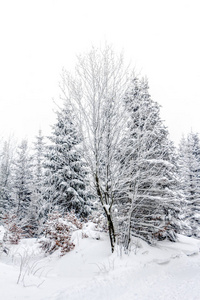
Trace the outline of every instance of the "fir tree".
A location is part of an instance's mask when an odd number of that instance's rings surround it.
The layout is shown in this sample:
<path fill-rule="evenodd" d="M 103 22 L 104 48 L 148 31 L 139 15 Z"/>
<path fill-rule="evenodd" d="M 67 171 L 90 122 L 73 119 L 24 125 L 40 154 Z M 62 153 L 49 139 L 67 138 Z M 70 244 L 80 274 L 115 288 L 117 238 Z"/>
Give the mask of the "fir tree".
<path fill-rule="evenodd" d="M 45 152 L 45 148 L 44 137 L 41 130 L 39 130 L 39 132 L 34 143 L 34 154 L 33 175 L 34 183 L 33 187 L 32 200 L 30 206 L 30 224 L 35 235 L 39 234 L 41 232 L 44 223 L 47 218 L 46 209 L 47 204 L 44 197 L 44 193 L 45 189 L 44 184 L 44 166 Z"/>
<path fill-rule="evenodd" d="M 34 172 L 35 188 L 37 193 L 40 194 L 42 193 L 43 182 L 44 174 L 44 154 L 45 148 L 44 137 L 41 130 L 40 129 L 37 137 L 36 135 L 36 142 L 34 142 Z"/>
<path fill-rule="evenodd" d="M 33 189 L 32 164 L 32 159 L 29 153 L 28 143 L 27 140 L 23 140 L 19 146 L 18 147 L 17 152 L 17 156 L 15 161 L 14 178 L 15 205 L 15 212 L 21 225 L 23 228 L 25 233 L 26 233 L 30 230 L 28 230 L 29 224 L 29 219 L 28 214 L 30 207 L 31 200 Z"/>
<path fill-rule="evenodd" d="M 5 141 L 4 144 L 1 155 L 0 160 L 0 215 L 2 215 L 9 211 L 12 207 L 12 198 L 11 194 L 12 190 L 12 186 L 11 182 L 12 178 L 12 167 L 13 163 L 12 158 L 12 147 L 10 139 L 9 141 Z"/>
<path fill-rule="evenodd" d="M 88 193 L 86 187 L 86 181 L 87 173 L 85 164 L 81 156 L 79 147 L 81 140 L 78 134 L 76 126 L 74 122 L 72 111 L 69 108 L 65 107 L 57 113 L 57 121 L 53 128 L 52 134 L 49 138 L 51 143 L 47 148 L 45 165 L 46 173 L 46 197 L 50 204 L 50 210 L 56 206 L 64 213 L 69 211 L 74 210 L 77 216 L 82 217 L 86 217 L 89 212 L 89 208 Z"/>
<path fill-rule="evenodd" d="M 187 235 L 196 237 L 200 237 L 200 142 L 199 137 L 197 133 L 193 133 L 191 132 L 186 139 L 183 137 L 180 143 L 179 150 L 179 171 L 181 179 L 180 187 L 185 197 L 185 202 L 183 208 L 183 217 L 185 221 L 185 225 L 184 232 Z"/>
<path fill-rule="evenodd" d="M 151 243 L 155 240 L 159 240 L 167 238 L 175 242 L 176 238 L 176 233 L 179 229 L 179 224 L 177 220 L 179 209 L 178 195 L 176 191 L 177 182 L 175 174 L 176 169 L 174 155 L 174 148 L 172 144 L 168 139 L 168 133 L 166 128 L 160 118 L 159 106 L 156 102 L 152 101 L 148 91 L 148 84 L 146 80 L 139 80 L 135 78 L 125 97 L 125 105 L 129 114 L 127 133 L 124 139 L 122 147 L 124 152 L 121 151 L 121 174 L 120 199 L 121 211 L 125 219 L 122 218 L 123 223 L 126 224 L 125 232 L 126 246 L 129 244 L 131 234 L 142 238 Z"/>

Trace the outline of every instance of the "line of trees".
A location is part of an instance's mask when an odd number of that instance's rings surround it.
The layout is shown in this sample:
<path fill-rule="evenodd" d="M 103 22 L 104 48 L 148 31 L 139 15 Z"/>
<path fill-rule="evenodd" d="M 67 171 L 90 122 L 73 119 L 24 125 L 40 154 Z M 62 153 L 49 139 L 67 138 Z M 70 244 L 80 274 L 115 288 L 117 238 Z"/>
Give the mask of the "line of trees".
<path fill-rule="evenodd" d="M 200 237 L 200 143 L 198 134 L 190 133 L 187 137 L 182 139 L 178 151 L 168 137 L 168 131 L 160 117 L 160 106 L 152 100 L 149 91 L 147 78 L 139 78 L 124 64 L 123 55 L 117 56 L 109 46 L 104 49 L 93 49 L 83 56 L 79 56 L 75 70 L 73 74 L 63 70 L 60 87 L 63 106 L 57 110 L 57 121 L 52 127 L 52 132 L 45 145 L 41 130 L 34 144 L 34 148 L 30 151 L 27 140 L 23 140 L 17 149 L 13 149 L 11 141 L 5 141 L 0 153 L 0 216 L 2 220 L 7 213 L 16 216 L 16 222 L 27 236 L 40 236 L 43 226 L 48 218 L 48 214 L 56 210 L 62 215 L 73 211 L 80 220 L 85 220 L 99 211 L 106 218 L 112 251 L 114 251 L 116 243 L 121 243 L 127 251 L 129 247 L 132 236 L 140 237 L 151 244 L 158 240 L 168 239 L 172 241 L 177 241 L 177 233 L 182 233 L 189 236 Z"/>

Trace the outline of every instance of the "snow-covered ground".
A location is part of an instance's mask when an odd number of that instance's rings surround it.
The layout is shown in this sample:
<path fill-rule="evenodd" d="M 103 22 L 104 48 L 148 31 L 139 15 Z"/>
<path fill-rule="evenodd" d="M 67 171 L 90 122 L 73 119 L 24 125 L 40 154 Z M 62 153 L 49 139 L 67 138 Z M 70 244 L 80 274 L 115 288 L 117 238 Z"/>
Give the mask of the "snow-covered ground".
<path fill-rule="evenodd" d="M 89 237 L 83 238 L 82 230 L 74 232 L 73 238 L 76 248 L 61 258 L 56 252 L 50 256 L 45 257 L 35 239 L 27 239 L 21 240 L 20 244 L 11 248 L 9 255 L 2 253 L 0 257 L 0 300 L 7 300 L 108 300 L 145 300 L 149 299 L 154 300 L 191 300 L 200 300 L 200 241 L 180 235 L 178 243 L 172 243 L 167 241 L 159 242 L 156 246 L 152 247 L 148 245 L 143 241 L 136 239 L 132 246 L 132 250 L 129 255 L 124 255 L 119 247 L 115 253 L 111 254 L 108 236 L 104 233 L 94 232 L 91 223 L 84 231 Z"/>

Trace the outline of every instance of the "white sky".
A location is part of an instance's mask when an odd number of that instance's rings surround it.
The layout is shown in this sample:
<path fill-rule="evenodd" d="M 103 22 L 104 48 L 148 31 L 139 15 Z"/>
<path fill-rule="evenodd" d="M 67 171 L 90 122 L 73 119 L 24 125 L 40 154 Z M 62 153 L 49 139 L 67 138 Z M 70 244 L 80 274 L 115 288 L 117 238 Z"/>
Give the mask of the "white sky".
<path fill-rule="evenodd" d="M 137 71 L 148 77 L 152 98 L 162 106 L 161 114 L 167 125 L 172 139 L 177 143 L 183 133 L 188 133 L 191 129 L 200 133 L 200 119 L 199 115 L 200 101 L 200 21 L 199 12 L 200 4 L 198 0 L 129 0 L 40 0 L 0 0 L 0 137 L 13 132 L 19 138 L 35 136 L 40 127 L 45 135 L 50 133 L 49 125 L 54 123 L 53 103 L 52 98 L 58 99 L 59 93 L 58 85 L 62 68 L 70 69 L 73 65 L 76 55 L 90 48 L 92 44 L 97 46 L 106 42 L 111 43 L 116 51 L 124 50 L 124 54 L 128 61 L 131 60 Z"/>

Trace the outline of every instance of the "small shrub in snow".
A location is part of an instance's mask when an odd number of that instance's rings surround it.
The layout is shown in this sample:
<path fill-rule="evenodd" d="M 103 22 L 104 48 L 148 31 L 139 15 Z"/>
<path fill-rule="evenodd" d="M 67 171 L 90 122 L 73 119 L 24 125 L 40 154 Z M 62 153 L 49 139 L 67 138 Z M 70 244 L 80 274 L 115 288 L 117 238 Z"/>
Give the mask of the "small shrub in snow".
<path fill-rule="evenodd" d="M 87 238 L 89 237 L 87 233 L 83 232 L 82 233 L 82 239 Z"/>
<path fill-rule="evenodd" d="M 5 241 L 4 237 L 5 233 L 5 228 L 2 226 L 0 226 L 0 254 L 3 252 L 7 254 L 9 253 L 9 249 L 6 244 Z"/>
<path fill-rule="evenodd" d="M 71 238 L 73 231 L 77 230 L 82 228 L 82 225 L 73 212 L 71 213 L 67 213 L 67 215 L 63 217 L 60 213 L 56 212 L 50 213 L 44 229 L 45 237 L 40 240 L 41 246 L 42 249 L 47 253 L 51 254 L 57 250 L 61 250 L 61 256 L 72 250 L 75 246 L 71 241 Z"/>
<path fill-rule="evenodd" d="M 104 232 L 108 232 L 108 228 L 107 221 L 102 211 L 96 210 L 95 209 L 89 219 L 89 220 L 95 224 L 95 228 L 97 231 Z"/>
<path fill-rule="evenodd" d="M 22 230 L 18 225 L 18 223 L 17 216 L 14 214 L 5 214 L 3 218 L 5 229 L 4 237 L 4 241 L 11 244 L 18 244 L 21 238 Z"/>
<path fill-rule="evenodd" d="M 77 218 L 75 213 L 74 211 L 70 211 L 72 212 L 68 212 L 65 217 L 65 219 L 68 221 L 66 222 L 72 223 L 69 225 L 75 229 L 75 230 L 80 229 L 82 229 L 82 225 L 81 221 Z"/>

